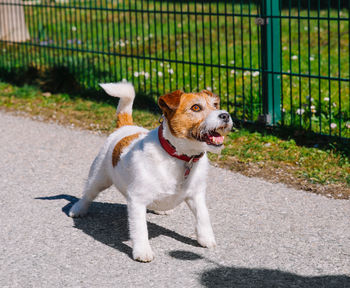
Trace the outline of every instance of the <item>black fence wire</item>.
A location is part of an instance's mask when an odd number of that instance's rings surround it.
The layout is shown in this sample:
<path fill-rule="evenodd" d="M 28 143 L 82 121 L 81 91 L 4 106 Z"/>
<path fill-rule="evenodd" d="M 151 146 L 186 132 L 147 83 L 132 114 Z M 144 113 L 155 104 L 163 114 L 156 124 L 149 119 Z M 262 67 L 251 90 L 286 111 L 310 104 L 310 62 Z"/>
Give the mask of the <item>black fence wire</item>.
<path fill-rule="evenodd" d="M 54 1 L 42 0 L 25 1 L 17 0 L 0 0 L 0 76 L 28 71 L 43 71 L 62 68 L 66 69 L 80 89 L 97 89 L 100 82 L 131 81 L 139 93 L 157 96 L 176 89 L 187 91 L 210 90 L 221 96 L 223 106 L 239 121 L 295 127 L 326 135 L 350 138 L 350 1 L 324 0 L 203 1 L 109 0 L 58 0 Z"/>

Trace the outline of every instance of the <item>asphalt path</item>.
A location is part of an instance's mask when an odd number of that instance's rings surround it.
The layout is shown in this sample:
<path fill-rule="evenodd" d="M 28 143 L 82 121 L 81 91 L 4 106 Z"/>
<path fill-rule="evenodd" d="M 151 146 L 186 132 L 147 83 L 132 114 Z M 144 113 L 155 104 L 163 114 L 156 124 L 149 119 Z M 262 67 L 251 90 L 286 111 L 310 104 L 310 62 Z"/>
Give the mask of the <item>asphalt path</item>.
<path fill-rule="evenodd" d="M 126 206 L 123 198 L 114 188 L 106 189 L 92 205 L 87 218 L 73 219 L 67 216 L 70 207 L 81 195 L 84 182 L 90 165 L 106 137 L 87 132 L 0 113 L 0 287 L 328 287 L 350 287 L 350 202 L 345 200 L 335 200 L 289 188 L 281 184 L 272 184 L 258 178 L 248 178 L 239 174 L 212 167 L 208 179 L 207 201 L 218 246 L 214 251 L 199 247 L 194 239 L 194 223 L 192 215 L 186 205 L 180 205 L 170 216 L 162 216 L 149 213 L 147 217 L 150 240 L 156 259 L 150 263 L 133 262 L 131 255 L 131 245 L 128 235 Z"/>

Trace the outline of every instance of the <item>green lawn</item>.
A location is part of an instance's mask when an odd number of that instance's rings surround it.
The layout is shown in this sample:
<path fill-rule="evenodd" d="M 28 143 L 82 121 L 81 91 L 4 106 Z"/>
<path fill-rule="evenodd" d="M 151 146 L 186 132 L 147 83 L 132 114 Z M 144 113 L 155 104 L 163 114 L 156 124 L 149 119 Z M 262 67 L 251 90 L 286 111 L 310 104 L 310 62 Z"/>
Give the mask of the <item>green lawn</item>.
<path fill-rule="evenodd" d="M 70 1 L 65 4 L 56 4 L 52 2 L 40 2 L 48 5 L 25 6 L 26 18 L 32 39 L 31 43 L 40 47 L 28 45 L 23 46 L 0 43 L 1 50 L 0 67 L 4 70 L 18 69 L 22 71 L 29 66 L 43 70 L 53 66 L 66 66 L 81 88 L 98 88 L 98 83 L 126 79 L 133 81 L 137 90 L 155 97 L 177 88 L 191 90 L 210 89 L 221 95 L 224 106 L 237 118 L 256 121 L 262 112 L 261 89 L 259 25 L 254 24 L 258 9 L 255 5 L 209 2 L 145 1 Z M 323 19 L 281 19 L 281 29 L 282 73 L 282 107 L 284 124 L 300 127 L 321 133 L 339 135 L 350 138 L 350 96 L 349 12 L 344 9 L 339 12 L 335 9 L 318 11 L 302 9 L 299 16 L 340 18 L 339 21 Z M 282 16 L 298 16 L 298 9 L 282 9 Z M 292 76 L 298 74 L 326 77 L 322 79 Z M 328 77 L 348 79 L 342 82 L 326 79 Z"/>
<path fill-rule="evenodd" d="M 282 182 L 292 186 L 331 197 L 343 199 L 350 199 L 350 164 L 349 159 L 350 151 L 349 147 L 341 147 L 335 143 L 326 146 L 310 147 L 300 145 L 299 141 L 286 137 L 279 137 L 266 132 L 257 132 L 241 129 L 235 132 L 231 132 L 226 138 L 225 147 L 220 155 L 210 154 L 209 157 L 214 164 L 242 173 L 249 176 L 261 177 L 274 182 Z M 54 94 L 42 91 L 34 86 L 27 86 L 19 87 L 0 81 L 0 110 L 24 114 L 38 120 L 52 122 L 107 134 L 111 133 L 115 128 L 115 120 L 116 100 L 112 98 L 101 99 L 101 97 L 90 97 L 58 93 Z M 156 109 L 148 110 L 142 108 L 142 95 L 137 95 L 133 113 L 133 117 L 136 124 L 151 129 L 159 125 L 160 114 Z"/>

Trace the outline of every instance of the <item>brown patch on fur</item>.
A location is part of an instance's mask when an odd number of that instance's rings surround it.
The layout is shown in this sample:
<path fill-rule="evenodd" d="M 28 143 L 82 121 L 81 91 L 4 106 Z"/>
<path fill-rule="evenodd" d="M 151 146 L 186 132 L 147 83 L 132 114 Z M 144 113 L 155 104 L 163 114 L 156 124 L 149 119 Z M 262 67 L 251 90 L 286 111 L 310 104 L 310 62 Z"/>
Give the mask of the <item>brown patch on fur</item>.
<path fill-rule="evenodd" d="M 158 99 L 158 104 L 159 106 L 162 110 L 166 118 L 171 117 L 171 116 L 175 111 L 178 107 L 180 103 L 181 97 L 184 93 L 184 92 L 180 90 L 176 90 L 176 91 L 166 94 L 162 96 Z"/>
<path fill-rule="evenodd" d="M 201 93 L 204 93 L 210 96 L 215 98 L 219 101 L 220 101 L 220 97 L 217 95 L 208 90 L 202 90 Z"/>
<path fill-rule="evenodd" d="M 203 90 L 199 93 L 204 93 L 208 95 L 213 98 L 215 98 L 215 103 L 214 105 L 216 109 L 220 109 L 220 101 L 221 101 L 219 96 L 215 94 L 208 90 Z"/>
<path fill-rule="evenodd" d="M 137 139 L 142 133 L 141 132 L 139 133 L 133 134 L 125 137 L 120 140 L 115 146 L 112 155 L 112 164 L 114 168 L 120 160 L 120 156 L 123 151 L 124 148 L 129 146 L 133 140 Z"/>
<path fill-rule="evenodd" d="M 117 114 L 117 123 L 116 127 L 119 128 L 123 126 L 129 125 L 133 125 L 133 120 L 132 115 L 129 114 L 124 112 L 125 113 L 121 113 Z"/>
<path fill-rule="evenodd" d="M 198 136 L 200 132 L 199 129 L 200 124 L 204 121 L 210 112 L 217 109 L 213 102 L 213 97 L 219 101 L 219 97 L 208 91 L 205 90 L 197 93 L 183 93 L 181 94 L 177 91 L 160 97 L 159 101 L 159 105 L 168 121 L 170 131 L 175 137 L 193 139 L 193 136 Z M 202 112 L 194 112 L 190 109 L 193 104 L 199 104 L 202 108 Z M 174 107 L 171 110 L 170 107 Z"/>

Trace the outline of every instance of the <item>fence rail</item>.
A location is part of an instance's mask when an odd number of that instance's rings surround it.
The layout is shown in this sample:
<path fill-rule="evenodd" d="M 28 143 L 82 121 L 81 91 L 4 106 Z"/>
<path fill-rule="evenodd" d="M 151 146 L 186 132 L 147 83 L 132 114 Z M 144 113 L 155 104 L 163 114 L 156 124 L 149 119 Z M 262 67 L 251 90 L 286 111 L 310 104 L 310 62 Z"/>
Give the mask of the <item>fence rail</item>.
<path fill-rule="evenodd" d="M 20 72 L 32 67 L 40 71 L 56 67 L 66 67 L 81 88 L 98 88 L 98 83 L 125 79 L 133 82 L 138 92 L 157 96 L 175 89 L 190 91 L 208 89 L 220 95 L 224 107 L 238 120 L 251 122 L 264 121 L 269 124 L 295 127 L 326 135 L 350 138 L 350 1 L 313 0 L 215 1 L 97 0 L 36 0 L 32 1 L 0 0 L 0 18 L 0 67 L 1 75 Z M 11 31 L 5 31 L 7 27 L 14 27 L 16 23 L 25 24 L 21 29 L 22 37 L 11 39 Z"/>

